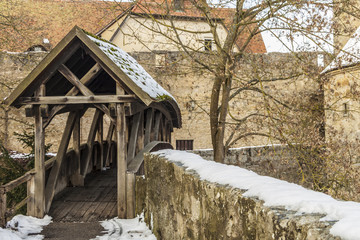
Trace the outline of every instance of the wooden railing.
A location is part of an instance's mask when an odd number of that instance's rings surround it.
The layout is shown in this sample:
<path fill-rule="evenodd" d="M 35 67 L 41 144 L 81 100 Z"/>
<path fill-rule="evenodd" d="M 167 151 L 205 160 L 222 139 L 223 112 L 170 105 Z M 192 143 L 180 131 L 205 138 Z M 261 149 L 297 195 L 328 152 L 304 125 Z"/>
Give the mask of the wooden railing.
<path fill-rule="evenodd" d="M 6 221 L 11 217 L 22 207 L 26 204 L 31 204 L 32 198 L 30 193 L 34 187 L 34 181 L 35 169 L 32 169 L 24 174 L 24 175 L 10 182 L 0 186 L 0 225 L 5 225 Z M 135 176 L 138 174 L 143 174 L 144 170 L 143 166 L 144 162 L 144 153 L 156 151 L 162 149 L 171 149 L 173 148 L 171 144 L 167 142 L 155 141 L 149 143 L 132 159 L 128 163 L 127 171 L 126 175 L 127 179 L 127 208 L 131 215 L 135 215 Z M 88 144 L 82 144 L 80 147 L 80 172 L 84 169 L 89 169 L 84 175 L 90 172 L 94 169 L 101 169 L 100 162 L 101 156 L 99 156 L 100 152 L 100 145 L 98 142 L 94 142 L 92 149 L 91 157 L 92 161 L 89 162 L 89 166 L 85 166 L 88 154 L 89 148 Z M 59 181 L 56 193 L 58 193 L 66 187 L 71 175 L 74 174 L 74 165 L 73 157 L 75 153 L 73 149 L 69 149 L 66 153 L 66 161 L 62 166 L 65 173 L 58 181 Z M 14 206 L 8 208 L 7 203 L 7 194 L 24 183 L 27 183 L 27 196 L 21 201 Z M 112 141 L 110 145 L 111 150 L 109 157 L 103 164 L 108 164 L 113 162 L 114 155 L 116 144 Z M 50 171 L 57 157 L 53 157 L 45 162 L 45 167 L 46 171 Z M 108 149 L 107 142 L 104 142 L 104 146 Z M 107 151 L 103 151 L 104 155 Z"/>
<path fill-rule="evenodd" d="M 20 208 L 27 204 L 31 201 L 31 196 L 30 192 L 33 187 L 34 181 L 35 169 L 32 169 L 20 177 L 12 181 L 0 186 L 0 225 L 4 226 L 7 220 L 13 216 Z M 7 194 L 24 183 L 27 183 L 27 196 L 22 200 L 14 206 L 10 207 L 7 206 Z M 92 157 L 93 161 L 90 161 L 89 173 L 94 168 L 99 167 L 99 163 L 100 159 L 98 152 L 100 147 L 98 142 L 94 142 L 93 152 Z M 80 166 L 81 169 L 85 168 L 84 163 L 85 162 L 88 149 L 88 145 L 85 143 L 80 146 L 81 155 Z M 56 159 L 56 156 L 45 161 L 45 167 L 46 171 L 51 169 Z M 66 157 L 68 160 L 68 162 L 73 162 L 72 157 L 74 153 L 74 149 L 69 149 L 66 153 Z M 72 170 L 68 171 L 64 171 L 68 173 L 64 177 L 63 182 L 67 183 L 70 176 L 73 173 Z M 116 146 L 112 141 L 111 147 Z M 60 187 L 57 191 L 58 192 L 62 190 Z M 62 167 L 67 167 L 65 163 Z M 103 145 L 107 145 L 106 141 Z M 112 155 L 109 156 L 112 157 Z"/>

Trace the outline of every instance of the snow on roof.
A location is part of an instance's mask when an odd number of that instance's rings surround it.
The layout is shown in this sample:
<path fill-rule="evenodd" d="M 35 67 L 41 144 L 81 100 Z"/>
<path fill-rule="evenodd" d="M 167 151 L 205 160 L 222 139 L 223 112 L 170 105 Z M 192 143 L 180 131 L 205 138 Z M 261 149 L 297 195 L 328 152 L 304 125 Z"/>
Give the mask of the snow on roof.
<path fill-rule="evenodd" d="M 350 66 L 356 64 L 360 62 L 360 26 L 356 31 L 351 37 L 340 52 L 335 58 L 321 73 L 321 74 L 340 68 Z"/>
<path fill-rule="evenodd" d="M 251 171 L 238 167 L 205 160 L 198 155 L 182 151 L 170 150 L 162 150 L 151 154 L 157 154 L 166 158 L 170 161 L 180 163 L 189 170 L 194 170 L 200 177 L 200 179 L 225 185 L 229 185 L 239 189 L 248 190 L 242 195 L 246 197 L 256 197 L 264 201 L 264 206 L 283 206 L 289 210 L 296 211 L 300 214 L 307 213 L 307 214 L 318 213 L 326 215 L 322 220 L 329 221 L 337 221 L 329 231 L 332 235 L 341 237 L 343 239 L 359 239 L 360 233 L 360 203 L 356 202 L 335 200 L 330 196 L 323 193 L 310 190 L 298 185 L 270 177 L 265 176 L 261 176 Z"/>
<path fill-rule="evenodd" d="M 159 100 L 164 100 L 170 98 L 176 101 L 174 97 L 156 82 L 145 70 L 136 60 L 124 51 L 118 47 L 112 44 L 99 39 L 93 37 L 89 35 L 87 35 L 115 64 L 138 86 L 152 98 Z"/>

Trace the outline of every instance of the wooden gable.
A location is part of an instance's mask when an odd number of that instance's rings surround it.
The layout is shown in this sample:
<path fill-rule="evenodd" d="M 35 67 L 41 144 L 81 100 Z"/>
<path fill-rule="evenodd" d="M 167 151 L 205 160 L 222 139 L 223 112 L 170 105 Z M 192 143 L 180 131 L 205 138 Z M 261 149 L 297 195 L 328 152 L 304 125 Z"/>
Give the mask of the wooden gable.
<path fill-rule="evenodd" d="M 173 127 L 181 127 L 181 122 L 180 111 L 175 99 L 158 84 L 146 72 L 135 60 L 120 49 L 103 40 L 84 32 L 83 30 L 75 26 L 66 36 L 22 82 L 18 86 L 4 102 L 8 105 L 18 107 L 25 105 L 42 104 L 49 104 L 49 110 L 58 109 L 58 105 L 81 104 L 104 104 L 120 102 L 135 102 L 149 106 L 149 105 L 162 108 L 164 113 L 169 115 L 173 123 Z M 124 89 L 125 94 L 120 96 L 116 94 L 116 84 L 118 84 Z M 46 91 L 40 97 L 36 92 L 42 85 Z"/>

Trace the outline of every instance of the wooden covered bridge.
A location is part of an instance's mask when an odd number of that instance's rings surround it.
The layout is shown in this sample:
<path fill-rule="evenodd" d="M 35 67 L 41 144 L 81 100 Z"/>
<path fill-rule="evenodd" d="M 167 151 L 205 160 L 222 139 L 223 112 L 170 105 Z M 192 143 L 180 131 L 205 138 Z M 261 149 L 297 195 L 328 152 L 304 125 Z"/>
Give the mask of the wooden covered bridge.
<path fill-rule="evenodd" d="M 25 79 L 6 100 L 7 104 L 18 108 L 25 106 L 26 117 L 33 117 L 35 122 L 35 168 L 16 180 L 0 187 L 0 218 L 4 221 L 16 209 L 27 203 L 27 215 L 42 217 L 50 211 L 55 196 L 68 186 L 69 182 L 73 186 L 83 186 L 85 177 L 94 170 L 101 170 L 110 166 L 116 166 L 115 174 L 116 178 L 110 181 L 112 185 L 116 186 L 117 214 L 120 218 L 129 218 L 134 217 L 135 188 L 135 174 L 142 172 L 143 158 L 143 153 L 151 150 L 171 147 L 171 133 L 174 127 L 181 128 L 181 117 L 179 108 L 174 98 L 155 81 L 133 58 L 114 45 L 85 32 L 78 27 L 74 27 L 67 35 Z M 67 114 L 67 121 L 62 125 L 56 127 L 64 129 L 56 157 L 45 161 L 45 130 L 55 116 L 60 114 Z M 27 181 L 27 197 L 11 210 L 6 204 L 7 192 Z M 81 126 L 80 120 L 89 109 L 95 109 L 91 126 Z M 89 128 L 88 138 L 82 143 L 80 136 L 80 130 L 85 127 Z M 104 118 L 108 119 L 109 124 L 104 126 Z M 109 129 L 104 137 L 104 129 Z M 71 137 L 73 147 L 69 147 Z"/>

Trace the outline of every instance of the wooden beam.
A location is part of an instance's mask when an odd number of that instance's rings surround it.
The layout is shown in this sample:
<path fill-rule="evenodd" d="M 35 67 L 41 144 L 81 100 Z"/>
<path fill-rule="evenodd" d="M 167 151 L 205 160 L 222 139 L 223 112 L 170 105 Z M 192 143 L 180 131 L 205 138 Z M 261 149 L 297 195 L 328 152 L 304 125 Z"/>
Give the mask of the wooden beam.
<path fill-rule="evenodd" d="M 45 196 L 46 202 L 46 211 L 48 212 L 51 206 L 52 201 L 54 196 L 58 177 L 61 169 L 62 164 L 66 157 L 66 153 L 71 135 L 72 131 L 74 127 L 77 115 L 77 112 L 71 112 L 68 117 L 65 127 L 63 135 L 59 146 L 57 154 L 56 159 L 50 173 L 46 186 Z"/>
<path fill-rule="evenodd" d="M 126 174 L 127 170 L 126 151 L 126 139 L 125 135 L 126 125 L 125 113 L 124 104 L 117 104 L 116 109 L 117 109 L 116 126 L 117 148 L 117 191 L 118 213 L 118 217 L 122 219 L 126 218 Z"/>
<path fill-rule="evenodd" d="M 136 149 L 136 154 L 144 148 L 144 113 L 142 110 L 141 114 L 140 123 L 138 133 L 137 141 L 136 146 L 137 144 Z"/>
<path fill-rule="evenodd" d="M 151 134 L 152 126 L 154 115 L 154 110 L 153 108 L 149 108 L 147 111 L 146 118 L 145 132 L 144 143 L 145 147 L 149 142 L 150 144 L 151 138 Z"/>
<path fill-rule="evenodd" d="M 99 110 L 97 109 L 94 115 L 90 129 L 87 142 L 88 147 L 88 151 L 85 163 L 84 168 L 82 172 L 83 177 L 85 177 L 86 176 L 92 155 L 92 152 L 97 129 L 99 125 L 98 124 L 100 117 L 104 114 Z"/>
<path fill-rule="evenodd" d="M 52 105 L 81 104 L 96 104 L 119 103 L 127 103 L 131 102 L 136 101 L 136 96 L 134 95 L 94 95 L 89 96 L 57 96 L 35 97 L 21 97 L 20 100 L 23 104 L 35 105 L 39 105 L 48 104 Z M 30 114 L 29 110 L 25 109 Z"/>
<path fill-rule="evenodd" d="M 91 81 L 100 73 L 102 68 L 101 67 L 97 62 L 80 80 L 80 82 L 84 85 Z M 73 96 L 78 94 L 79 92 L 79 90 L 75 87 L 74 87 L 65 95 L 68 96 Z"/>
<path fill-rule="evenodd" d="M 94 96 L 93 92 L 86 87 L 71 71 L 71 70 L 67 68 L 63 63 L 58 69 L 59 72 L 71 83 L 85 96 Z M 94 106 L 95 106 L 105 113 L 113 122 L 115 121 L 111 116 L 109 109 L 103 104 L 94 104 Z"/>
<path fill-rule="evenodd" d="M 158 111 L 159 112 L 156 112 L 155 120 L 154 131 L 154 141 L 159 141 L 159 137 L 160 123 L 162 117 L 162 113 Z"/>
<path fill-rule="evenodd" d="M 101 160 L 96 163 L 96 169 L 101 170 L 102 172 L 104 165 L 104 153 L 103 136 L 103 115 L 102 115 L 99 120 L 99 124 L 97 134 L 99 146 L 100 152 L 100 158 L 99 160 Z"/>
<path fill-rule="evenodd" d="M 81 83 L 86 84 L 95 78 L 101 71 L 101 67 L 97 62 L 80 80 Z M 49 114 L 49 116 L 47 122 L 45 123 L 45 127 L 49 124 L 53 117 L 65 107 L 64 105 L 60 105 L 58 106 L 54 106 Z M 66 95 L 67 96 L 73 96 L 78 94 L 79 92 L 77 88 L 73 87 Z"/>
<path fill-rule="evenodd" d="M 129 162 L 130 161 L 135 157 L 136 146 L 137 142 L 138 133 L 142 112 L 140 112 L 133 116 L 129 142 L 128 147 L 127 161 Z"/>
<path fill-rule="evenodd" d="M 70 178 L 70 180 L 73 186 L 84 186 L 84 178 L 81 174 L 81 158 L 80 153 L 81 133 L 81 129 L 80 124 L 81 114 L 77 113 L 74 127 L 73 132 L 73 149 L 75 153 L 74 156 L 73 161 L 75 161 L 76 162 L 74 172 Z"/>
<path fill-rule="evenodd" d="M 43 218 L 45 214 L 45 168 L 44 164 L 45 160 L 45 136 L 43 126 L 43 121 L 41 115 L 41 111 L 40 106 L 34 106 L 35 118 L 35 150 L 34 154 L 35 158 L 35 170 L 36 172 L 34 177 L 35 179 L 35 187 L 34 196 L 29 196 L 34 198 L 34 207 L 35 209 L 31 211 L 34 213 L 34 217 Z"/>
<path fill-rule="evenodd" d="M 110 164 L 111 152 L 111 142 L 113 134 L 115 127 L 115 125 L 111 123 L 110 123 L 107 136 L 106 140 L 107 142 L 107 149 L 106 158 L 105 162 L 106 161 L 105 165 L 107 168 Z"/>

